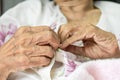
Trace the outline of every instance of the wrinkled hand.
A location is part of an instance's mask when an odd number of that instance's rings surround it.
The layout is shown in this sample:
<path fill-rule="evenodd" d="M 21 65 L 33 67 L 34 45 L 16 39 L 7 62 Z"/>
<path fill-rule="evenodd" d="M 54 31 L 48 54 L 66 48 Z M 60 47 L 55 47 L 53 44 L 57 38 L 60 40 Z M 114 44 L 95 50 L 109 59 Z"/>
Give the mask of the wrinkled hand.
<path fill-rule="evenodd" d="M 72 22 L 61 26 L 61 28 L 59 30 L 58 34 L 61 40 L 61 46 L 60 48 L 73 53 L 88 57 L 95 59 L 100 58 L 104 58 L 117 57 L 119 55 L 118 52 L 119 50 L 117 41 L 115 35 L 109 32 L 107 32 L 93 25 L 89 24 L 86 25 L 84 24 L 81 25 L 80 23 L 76 22 Z M 84 45 L 83 47 L 72 45 L 75 42 L 80 41 L 82 40 Z"/>
<path fill-rule="evenodd" d="M 7 64 L 9 68 L 13 70 L 14 71 L 18 70 L 22 70 L 33 67 L 38 67 L 45 66 L 49 64 L 54 55 L 55 50 L 57 49 L 60 43 L 60 41 L 57 36 L 55 32 L 54 32 L 48 27 L 21 27 L 10 40 L 1 47 L 0 48 L 0 59 L 1 63 L 2 61 L 6 63 L 4 64 Z"/>

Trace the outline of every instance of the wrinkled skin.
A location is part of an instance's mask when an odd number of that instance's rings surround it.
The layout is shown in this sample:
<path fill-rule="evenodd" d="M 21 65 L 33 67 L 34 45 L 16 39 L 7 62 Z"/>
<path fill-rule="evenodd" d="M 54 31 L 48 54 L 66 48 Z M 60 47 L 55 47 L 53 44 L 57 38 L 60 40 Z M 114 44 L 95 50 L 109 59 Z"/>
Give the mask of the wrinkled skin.
<path fill-rule="evenodd" d="M 41 27 L 37 26 L 39 27 L 21 27 L 10 40 L 1 47 L 0 48 L 0 63 L 3 63 L 7 65 L 7 67 L 6 71 L 7 69 L 10 70 L 6 72 L 15 72 L 19 70 L 22 70 L 33 67 L 38 67 L 47 66 L 50 62 L 51 60 L 54 56 L 55 50 L 58 48 L 60 41 L 57 36 L 55 32 L 54 32 L 48 27 Z"/>
<path fill-rule="evenodd" d="M 41 26 L 43 27 L 21 27 L 10 40 L 1 47 L 0 48 L 0 73 L 0 79 L 2 80 L 6 80 L 8 76 L 11 72 L 15 72 L 19 70 L 23 70 L 28 68 L 35 67 L 47 66 L 50 62 L 53 57 L 55 52 L 58 47 L 69 52 L 71 52 L 78 55 L 85 56 L 96 59 L 99 58 L 104 58 L 117 57 L 115 56 L 120 57 L 118 53 L 120 52 L 119 50 L 117 41 L 114 34 L 105 31 L 100 29 L 93 25 L 90 25 L 93 23 L 95 23 L 96 24 L 99 19 L 100 14 L 98 14 L 99 12 L 95 15 L 96 12 L 94 11 L 93 10 L 94 14 L 93 13 L 91 14 L 96 16 L 90 17 L 92 16 L 90 15 L 88 15 L 87 17 L 83 15 L 81 14 L 85 14 L 87 12 L 90 14 L 89 11 L 93 9 L 94 8 L 93 4 L 93 0 L 54 0 L 60 7 L 61 11 L 67 19 L 69 23 L 61 26 L 60 30 L 59 28 L 58 36 L 57 35 L 56 33 L 49 28 L 47 27 Z M 82 40 L 84 45 L 83 47 L 73 46 L 72 44 L 77 41 L 81 41 Z M 78 23 L 81 22 L 82 21 L 84 17 L 86 17 L 85 23 L 87 22 L 92 23 L 90 24 L 84 24 Z M 74 20 L 80 21 L 79 22 L 73 22 L 71 21 L 76 21 Z M 58 37 L 59 36 L 60 39 L 59 41 Z M 61 40 L 61 46 L 60 44 L 60 40 Z"/>
<path fill-rule="evenodd" d="M 61 42 L 61 44 L 60 48 L 73 53 L 76 54 L 83 56 L 89 57 L 95 59 L 100 58 L 104 58 L 119 57 L 119 50 L 117 41 L 115 35 L 109 32 L 107 32 L 91 24 L 81 24 L 78 22 L 71 22 L 69 23 L 64 25 L 63 24 L 59 30 L 58 34 L 60 38 Z M 84 45 L 83 47 L 79 47 L 74 45 L 71 45 L 75 42 L 79 41 L 82 40 Z"/>

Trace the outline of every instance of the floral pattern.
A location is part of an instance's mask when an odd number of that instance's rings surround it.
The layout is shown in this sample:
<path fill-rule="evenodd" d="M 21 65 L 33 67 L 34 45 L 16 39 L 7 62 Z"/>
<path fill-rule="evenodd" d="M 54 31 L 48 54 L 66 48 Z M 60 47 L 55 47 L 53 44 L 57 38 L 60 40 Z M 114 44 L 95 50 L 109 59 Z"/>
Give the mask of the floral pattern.
<path fill-rule="evenodd" d="M 9 36 L 13 35 L 16 31 L 17 30 L 17 26 L 15 24 L 11 23 L 7 25 L 3 24 L 0 25 L 0 46 L 4 44 L 6 37 Z"/>
<path fill-rule="evenodd" d="M 65 64 L 65 77 L 66 77 L 76 69 L 77 64 L 74 64 L 76 63 L 72 60 L 69 60 L 68 58 L 68 62 L 69 63 Z"/>

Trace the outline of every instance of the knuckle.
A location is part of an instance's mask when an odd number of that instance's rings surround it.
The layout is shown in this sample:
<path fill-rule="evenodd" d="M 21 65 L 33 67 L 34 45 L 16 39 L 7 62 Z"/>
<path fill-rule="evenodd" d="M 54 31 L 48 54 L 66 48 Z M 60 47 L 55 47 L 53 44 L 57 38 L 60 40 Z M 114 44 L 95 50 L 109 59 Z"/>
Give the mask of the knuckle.
<path fill-rule="evenodd" d="M 22 65 L 20 64 L 24 65 L 28 65 L 29 64 L 29 60 L 28 57 L 27 57 L 23 55 L 24 56 L 19 56 L 19 57 L 18 61 L 17 59 L 18 65 Z"/>
<path fill-rule="evenodd" d="M 43 65 L 49 65 L 50 63 L 50 59 L 45 57 L 42 58 Z"/>
<path fill-rule="evenodd" d="M 55 50 L 59 48 L 60 44 L 60 42 L 59 42 L 55 44 Z"/>
<path fill-rule="evenodd" d="M 111 53 L 115 53 L 117 49 L 118 50 L 119 49 L 118 44 L 116 37 L 113 33 L 109 32 L 107 33 L 109 34 L 111 43 L 109 47 L 110 47 L 110 51 Z"/>
<path fill-rule="evenodd" d="M 48 46 L 46 49 L 47 53 L 46 55 L 51 58 L 54 56 L 54 53 L 52 48 Z"/>
<path fill-rule="evenodd" d="M 110 50 L 111 55 L 115 55 L 113 54 L 117 53 L 118 49 L 119 49 L 118 46 L 113 46 Z"/>
<path fill-rule="evenodd" d="M 24 45 L 30 42 L 31 41 L 30 37 L 31 39 L 31 36 L 25 34 L 20 36 L 19 36 L 16 43 L 20 45 Z"/>

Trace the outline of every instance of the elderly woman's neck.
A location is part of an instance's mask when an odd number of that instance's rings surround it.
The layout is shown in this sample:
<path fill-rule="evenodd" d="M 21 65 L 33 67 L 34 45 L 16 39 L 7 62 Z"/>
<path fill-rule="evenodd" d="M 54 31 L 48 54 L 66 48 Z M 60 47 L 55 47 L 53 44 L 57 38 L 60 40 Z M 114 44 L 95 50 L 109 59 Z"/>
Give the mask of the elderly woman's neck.
<path fill-rule="evenodd" d="M 59 2 L 56 3 L 60 6 L 61 10 L 68 12 L 77 12 L 82 13 L 90 10 L 94 8 L 93 4 L 93 0 L 69 0 L 67 1 L 68 0 Z"/>
<path fill-rule="evenodd" d="M 60 7 L 61 11 L 67 19 L 69 21 L 74 21 L 78 20 L 76 21 L 81 20 L 85 17 L 86 17 L 86 13 L 87 14 L 95 9 L 93 2 L 93 0 L 55 0 L 56 2 Z"/>

